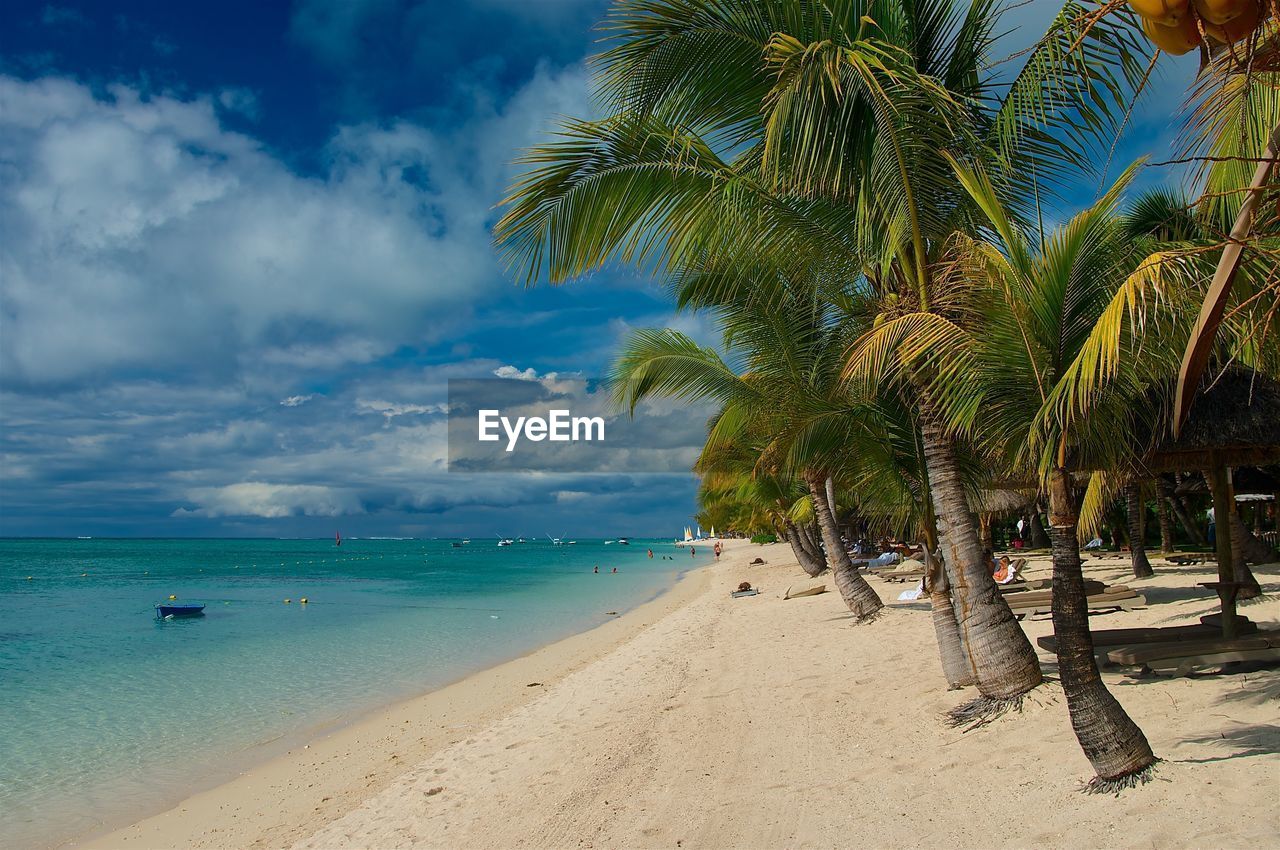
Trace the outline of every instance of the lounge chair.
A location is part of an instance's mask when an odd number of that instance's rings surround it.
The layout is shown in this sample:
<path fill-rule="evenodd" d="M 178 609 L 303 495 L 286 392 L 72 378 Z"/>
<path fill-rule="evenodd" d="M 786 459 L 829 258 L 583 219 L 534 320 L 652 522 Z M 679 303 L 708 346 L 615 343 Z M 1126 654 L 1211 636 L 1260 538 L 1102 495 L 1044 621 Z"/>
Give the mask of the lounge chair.
<path fill-rule="evenodd" d="M 1126 586 L 1118 585 L 1106 589 L 1100 593 L 1088 595 L 1087 600 L 1089 613 L 1116 610 L 1126 610 L 1147 605 L 1146 598 Z M 1052 613 L 1052 591 L 1033 591 L 1006 597 L 1011 610 L 1018 619 Z"/>
<path fill-rule="evenodd" d="M 1104 656 L 1112 648 L 1148 644 L 1213 640 L 1221 635 L 1220 628 L 1203 623 L 1166 627 L 1142 627 L 1091 631 L 1091 636 L 1097 654 Z M 1048 651 L 1057 653 L 1056 635 L 1046 635 L 1037 639 L 1037 644 Z M 1257 624 L 1247 621 L 1239 626 L 1241 636 L 1258 632 Z"/>
<path fill-rule="evenodd" d="M 1141 665 L 1145 672 L 1172 672 L 1174 676 L 1184 676 L 1201 667 L 1219 665 L 1232 662 L 1251 661 L 1280 662 L 1280 632 L 1260 632 L 1256 635 L 1228 640 L 1220 638 L 1202 641 L 1185 641 L 1117 647 L 1108 651 L 1107 658 L 1114 664 Z"/>

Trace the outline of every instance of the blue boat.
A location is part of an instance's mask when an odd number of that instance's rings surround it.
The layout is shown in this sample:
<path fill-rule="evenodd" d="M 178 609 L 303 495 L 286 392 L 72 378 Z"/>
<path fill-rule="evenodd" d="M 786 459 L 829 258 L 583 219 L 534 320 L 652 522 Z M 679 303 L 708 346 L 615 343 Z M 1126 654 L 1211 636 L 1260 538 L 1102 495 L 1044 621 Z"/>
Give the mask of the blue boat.
<path fill-rule="evenodd" d="M 203 616 L 205 605 L 196 603 L 174 603 L 155 604 L 156 618 L 163 619 Z"/>

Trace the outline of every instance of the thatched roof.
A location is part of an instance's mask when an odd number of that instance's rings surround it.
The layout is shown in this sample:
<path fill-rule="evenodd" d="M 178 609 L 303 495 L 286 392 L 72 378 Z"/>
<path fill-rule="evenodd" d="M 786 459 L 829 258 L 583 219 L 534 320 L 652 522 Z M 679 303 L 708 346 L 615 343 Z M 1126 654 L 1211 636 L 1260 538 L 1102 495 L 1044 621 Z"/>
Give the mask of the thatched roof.
<path fill-rule="evenodd" d="M 984 489 L 975 494 L 970 496 L 971 510 L 980 513 L 992 513 L 1003 514 L 1023 511 L 1030 504 L 1034 497 L 1034 488 L 1030 489 Z"/>
<path fill-rule="evenodd" d="M 1280 461 L 1280 383 L 1246 368 L 1232 367 L 1206 384 L 1199 393 L 1178 439 L 1165 441 L 1147 459 L 1146 466 L 1153 471 L 1198 470 L 1207 468 L 1217 462 L 1233 466 L 1261 466 Z"/>

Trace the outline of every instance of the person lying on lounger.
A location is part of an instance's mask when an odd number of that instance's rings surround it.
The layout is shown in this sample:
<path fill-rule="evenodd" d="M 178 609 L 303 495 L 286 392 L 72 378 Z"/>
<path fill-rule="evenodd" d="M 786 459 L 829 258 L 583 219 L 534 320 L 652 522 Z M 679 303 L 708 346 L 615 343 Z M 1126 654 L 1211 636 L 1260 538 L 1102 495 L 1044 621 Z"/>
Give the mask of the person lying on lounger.
<path fill-rule="evenodd" d="M 993 577 L 998 584 L 1006 584 L 1016 580 L 1019 578 L 1018 564 L 1012 562 L 1010 558 L 1006 555 L 1001 557 L 998 562 L 995 562 L 995 569 L 993 573 Z"/>

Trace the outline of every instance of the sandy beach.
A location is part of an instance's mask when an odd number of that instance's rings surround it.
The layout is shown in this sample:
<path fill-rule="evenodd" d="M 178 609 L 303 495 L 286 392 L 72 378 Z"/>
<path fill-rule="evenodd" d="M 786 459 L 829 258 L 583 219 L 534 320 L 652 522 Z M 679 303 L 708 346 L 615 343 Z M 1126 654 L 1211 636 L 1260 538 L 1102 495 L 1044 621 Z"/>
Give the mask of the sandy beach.
<path fill-rule="evenodd" d="M 1108 684 L 1164 759 L 1153 782 L 1115 798 L 1082 793 L 1091 771 L 1072 734 L 1062 693 L 1052 680 L 1035 691 L 1024 709 L 968 733 L 944 727 L 940 715 L 972 693 L 945 691 L 926 604 L 894 603 L 875 624 L 853 625 L 837 593 L 784 601 L 786 586 L 805 580 L 786 545 L 759 546 L 732 540 L 721 562 L 695 571 L 661 598 L 604 625 L 428 695 L 389 708 L 294 750 L 163 813 L 80 846 L 146 848 L 655 847 L 1029 847 L 1280 847 L 1280 723 L 1280 670 L 1178 679 L 1135 679 L 1123 670 L 1103 671 Z M 1161 565 L 1153 579 L 1133 580 L 1126 560 L 1086 563 L 1087 576 L 1133 587 L 1147 596 L 1149 608 L 1094 617 L 1095 629 L 1191 622 L 1216 607 L 1197 582 L 1211 580 L 1208 568 Z M 1255 570 L 1271 597 L 1241 608 L 1259 624 L 1280 622 L 1280 564 Z M 761 596 L 733 599 L 727 593 L 743 579 L 762 589 Z M 1033 640 L 1052 631 L 1045 618 L 1022 623 Z M 870 579 L 886 601 L 910 587 Z M 1032 560 L 1029 578 L 1049 575 L 1047 559 Z M 1054 676 L 1054 656 L 1040 650 L 1046 675 Z"/>

